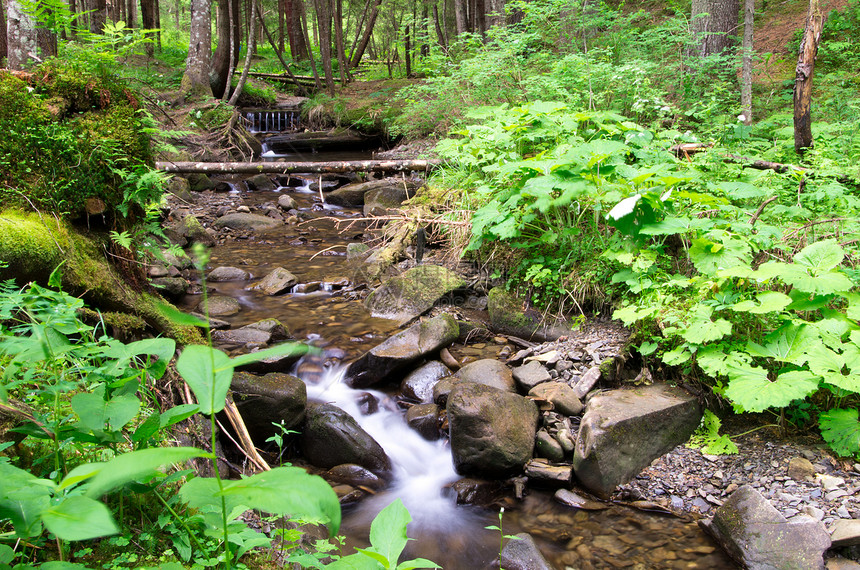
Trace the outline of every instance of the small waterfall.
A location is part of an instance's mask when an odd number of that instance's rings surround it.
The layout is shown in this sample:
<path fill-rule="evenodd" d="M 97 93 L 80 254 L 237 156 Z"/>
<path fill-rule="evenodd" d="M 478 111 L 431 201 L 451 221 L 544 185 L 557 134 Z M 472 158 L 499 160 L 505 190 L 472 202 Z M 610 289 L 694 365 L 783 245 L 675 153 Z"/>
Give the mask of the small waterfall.
<path fill-rule="evenodd" d="M 246 110 L 244 116 L 246 128 L 253 133 L 269 133 L 288 132 L 297 130 L 299 125 L 299 111 L 296 109 L 274 109 L 272 110 Z"/>

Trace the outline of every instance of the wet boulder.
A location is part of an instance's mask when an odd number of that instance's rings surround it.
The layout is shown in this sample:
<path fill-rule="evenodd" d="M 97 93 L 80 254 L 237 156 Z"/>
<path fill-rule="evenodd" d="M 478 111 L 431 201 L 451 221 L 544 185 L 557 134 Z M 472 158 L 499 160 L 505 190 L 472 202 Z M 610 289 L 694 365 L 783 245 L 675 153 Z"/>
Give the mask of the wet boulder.
<path fill-rule="evenodd" d="M 522 471 L 523 467 L 532 457 L 539 414 L 536 404 L 527 398 L 495 388 L 472 382 L 461 382 L 454 387 L 448 398 L 447 408 L 451 446 L 454 464 L 458 473 L 491 478 L 502 478 Z"/>
<path fill-rule="evenodd" d="M 440 438 L 439 427 L 439 407 L 434 404 L 431 403 L 427 404 L 419 404 L 411 407 L 406 414 L 406 420 L 408 425 L 417 432 L 425 439 L 432 441 L 436 440 Z"/>
<path fill-rule="evenodd" d="M 797 517 L 789 521 L 755 489 L 747 484 L 738 489 L 716 510 L 712 519 L 700 521 L 700 526 L 713 536 L 732 558 L 745 568 L 754 569 L 825 569 L 823 554 L 831 545 L 831 537 L 821 523 L 809 517 Z"/>
<path fill-rule="evenodd" d="M 376 289 L 365 299 L 364 304 L 374 317 L 392 319 L 403 325 L 432 308 L 439 299 L 455 290 L 465 287 L 466 282 L 455 273 L 444 267 L 433 265 L 420 265 L 390 279 Z"/>
<path fill-rule="evenodd" d="M 207 277 L 208 281 L 213 282 L 240 281 L 246 280 L 250 277 L 249 273 L 239 268 L 228 266 L 219 266 L 212 270 Z"/>
<path fill-rule="evenodd" d="M 517 392 L 516 387 L 511 370 L 503 363 L 495 359 L 481 359 L 467 364 L 455 373 L 455 377 L 459 378 L 460 382 L 469 382 L 488 386 L 509 392 Z"/>
<path fill-rule="evenodd" d="M 350 365 L 346 373 L 347 383 L 353 387 L 368 387 L 381 381 L 393 373 L 403 369 L 423 356 L 430 354 L 451 343 L 457 338 L 459 331 L 457 323 L 450 315 L 442 314 L 438 316 L 416 324 L 386 340 L 366 353 Z"/>
<path fill-rule="evenodd" d="M 378 476 L 384 477 L 391 471 L 391 462 L 382 447 L 345 411 L 331 404 L 315 404 L 309 406 L 302 431 L 301 443 L 303 452 L 307 460 L 314 465 L 323 468 L 331 468 L 348 462 L 363 466 Z"/>
<path fill-rule="evenodd" d="M 628 482 L 655 459 L 688 440 L 700 422 L 701 410 L 695 397 L 681 389 L 662 384 L 627 390 L 614 390 L 595 395 L 589 401 L 580 426 L 573 461 L 576 476 L 585 487 L 602 498 L 607 498 L 618 485 Z"/>
<path fill-rule="evenodd" d="M 402 191 L 403 187 L 403 182 L 396 179 L 385 179 L 381 180 L 372 180 L 367 182 L 347 184 L 328 194 L 326 197 L 327 202 L 333 204 L 346 207 L 362 207 L 365 202 L 365 194 L 370 191 L 374 191 L 383 188 L 388 188 L 392 187 L 396 190 Z"/>
<path fill-rule="evenodd" d="M 263 376 L 258 376 L 243 372 L 236 372 L 231 383 L 234 401 L 255 444 L 259 446 L 266 445 L 266 440 L 280 431 L 272 423 L 283 422 L 284 428 L 292 428 L 300 424 L 304 418 L 307 401 L 306 386 L 298 377 L 282 373 L 270 373 Z"/>
<path fill-rule="evenodd" d="M 241 307 L 238 301 L 234 298 L 222 295 L 210 295 L 198 305 L 198 310 L 203 313 L 212 316 L 230 316 L 239 312 Z"/>
<path fill-rule="evenodd" d="M 335 483 L 346 484 L 355 487 L 366 487 L 375 490 L 380 490 L 386 486 L 386 481 L 367 469 L 357 464 L 341 464 L 330 469 L 322 475 L 327 481 Z"/>
<path fill-rule="evenodd" d="M 501 552 L 500 567 L 509 570 L 553 570 L 553 568 L 547 561 L 541 553 L 531 535 L 527 533 L 519 533 L 513 538 L 508 540 Z"/>
<path fill-rule="evenodd" d="M 363 212 L 365 216 L 374 216 L 387 215 L 393 210 L 397 210 L 404 201 L 414 196 L 418 186 L 407 182 L 399 181 L 395 184 L 390 184 L 369 190 L 364 195 L 364 201 Z"/>
<path fill-rule="evenodd" d="M 569 385 L 563 382 L 543 382 L 542 383 L 529 390 L 528 395 L 532 397 L 547 401 L 552 404 L 554 410 L 561 414 L 568 416 L 580 415 L 584 407 L 580 400 Z"/>
<path fill-rule="evenodd" d="M 208 175 L 201 173 L 194 173 L 188 175 L 189 190 L 196 192 L 200 192 L 214 188 L 214 183 Z"/>
<path fill-rule="evenodd" d="M 151 280 L 151 284 L 164 296 L 171 299 L 177 299 L 186 294 L 189 288 L 189 284 L 184 278 L 178 277 L 159 277 Z"/>
<path fill-rule="evenodd" d="M 546 367 L 540 362 L 536 360 L 532 360 L 522 365 L 517 367 L 512 370 L 514 378 L 523 392 L 527 392 L 536 386 L 552 379 Z"/>
<path fill-rule="evenodd" d="M 248 187 L 252 190 L 263 192 L 272 192 L 276 190 L 277 186 L 269 176 L 265 174 L 258 174 L 251 177 L 246 180 Z"/>
<path fill-rule="evenodd" d="M 229 228 L 234 230 L 247 231 L 266 230 L 281 226 L 284 222 L 269 217 L 257 214 L 237 212 L 237 213 L 227 214 L 216 219 L 213 225 L 219 229 Z"/>
<path fill-rule="evenodd" d="M 246 325 L 240 329 L 252 329 L 266 332 L 271 336 L 270 341 L 274 341 L 277 342 L 289 339 L 289 332 L 283 324 L 279 320 L 272 318 L 265 319 Z"/>
<path fill-rule="evenodd" d="M 233 349 L 243 347 L 264 347 L 271 339 L 271 334 L 265 331 L 247 328 L 238 328 L 240 329 L 218 330 L 212 331 L 211 335 L 214 343 L 218 344 L 220 348 Z"/>
<path fill-rule="evenodd" d="M 416 402 L 423 403 L 433 403 L 433 389 L 437 382 L 443 378 L 452 375 L 450 369 L 441 362 L 435 360 L 426 363 L 409 374 L 401 383 L 401 392 L 404 397 Z"/>
<path fill-rule="evenodd" d="M 186 215 L 178 225 L 174 229 L 179 236 L 192 243 L 196 243 L 207 246 L 214 246 L 216 242 L 215 238 L 207 232 L 198 219 L 192 215 Z"/>
<path fill-rule="evenodd" d="M 278 207 L 285 211 L 297 209 L 297 204 L 294 198 L 287 194 L 282 194 L 278 199 Z"/>
<path fill-rule="evenodd" d="M 259 282 L 253 287 L 266 295 L 272 296 L 287 292 L 298 282 L 298 278 L 287 270 L 281 267 L 276 267 Z"/>
<path fill-rule="evenodd" d="M 460 504 L 473 505 L 487 507 L 495 503 L 506 494 L 506 487 L 501 481 L 470 478 L 463 478 L 451 484 L 451 488 L 456 496 L 456 503 Z"/>
<path fill-rule="evenodd" d="M 493 331 L 511 335 L 535 341 L 548 341 L 555 340 L 562 336 L 571 334 L 571 329 L 562 322 L 548 324 L 541 313 L 533 309 L 526 309 L 526 303 L 515 295 L 501 287 L 494 287 L 489 291 L 487 308 L 490 320 L 490 326 Z"/>

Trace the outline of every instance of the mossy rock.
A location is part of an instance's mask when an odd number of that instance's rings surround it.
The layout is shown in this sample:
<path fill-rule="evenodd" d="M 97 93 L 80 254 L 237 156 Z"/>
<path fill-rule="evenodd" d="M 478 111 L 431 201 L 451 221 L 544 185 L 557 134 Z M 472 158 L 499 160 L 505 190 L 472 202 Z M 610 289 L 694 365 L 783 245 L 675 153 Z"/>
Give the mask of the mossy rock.
<path fill-rule="evenodd" d="M 555 340 L 562 336 L 571 334 L 571 328 L 564 322 L 554 323 L 546 321 L 541 313 L 533 309 L 527 308 L 525 301 L 500 287 L 494 287 L 488 292 L 488 309 L 491 329 L 495 332 L 516 336 L 535 341 L 548 341 Z"/>

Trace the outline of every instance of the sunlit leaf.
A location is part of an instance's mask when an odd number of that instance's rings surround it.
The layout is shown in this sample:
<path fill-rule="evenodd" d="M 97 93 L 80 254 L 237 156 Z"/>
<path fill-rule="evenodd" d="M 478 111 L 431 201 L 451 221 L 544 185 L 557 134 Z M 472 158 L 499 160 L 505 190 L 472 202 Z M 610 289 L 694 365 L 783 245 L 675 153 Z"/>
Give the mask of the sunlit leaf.
<path fill-rule="evenodd" d="M 195 457 L 208 457 L 212 455 L 199 449 L 188 447 L 166 447 L 164 448 L 150 448 L 122 454 L 107 462 L 99 464 L 100 468 L 89 484 L 86 495 L 93 498 L 98 497 L 124 484 L 151 474 L 162 466 L 186 461 Z"/>
<path fill-rule="evenodd" d="M 760 412 L 772 407 L 781 408 L 787 406 L 794 400 L 804 398 L 816 391 L 819 386 L 819 377 L 807 371 L 793 371 L 780 374 L 775 382 L 770 380 L 765 369 L 746 365 L 729 365 L 727 371 L 730 379 L 724 395 L 747 412 Z"/>
<path fill-rule="evenodd" d="M 194 393 L 200 405 L 200 411 L 207 415 L 221 411 L 225 405 L 226 396 L 232 380 L 234 363 L 224 352 L 207 346 L 197 345 L 192 345 L 185 348 L 176 363 L 177 370 Z"/>
<path fill-rule="evenodd" d="M 71 496 L 60 503 L 42 512 L 42 519 L 47 529 L 61 539 L 73 541 L 84 540 L 116 534 L 119 530 L 107 506 L 100 502 L 85 496 Z"/>
<path fill-rule="evenodd" d="M 860 452 L 860 421 L 858 421 L 858 411 L 855 407 L 850 409 L 833 409 L 822 413 L 819 417 L 819 423 L 824 440 L 840 455 L 857 457 Z"/>

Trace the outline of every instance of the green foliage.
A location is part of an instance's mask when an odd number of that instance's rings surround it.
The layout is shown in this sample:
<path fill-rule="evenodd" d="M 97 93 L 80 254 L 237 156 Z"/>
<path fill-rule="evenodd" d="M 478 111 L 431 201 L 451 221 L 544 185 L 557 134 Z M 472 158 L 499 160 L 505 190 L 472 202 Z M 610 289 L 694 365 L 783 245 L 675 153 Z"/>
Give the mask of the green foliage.
<path fill-rule="evenodd" d="M 687 444 L 688 447 L 701 448 L 703 453 L 713 455 L 738 454 L 738 448 L 727 435 L 720 435 L 721 420 L 715 414 L 709 410 L 705 410 L 701 423 Z"/>

